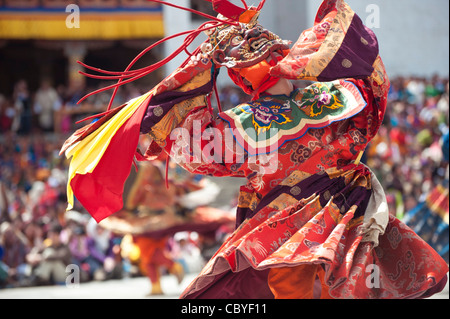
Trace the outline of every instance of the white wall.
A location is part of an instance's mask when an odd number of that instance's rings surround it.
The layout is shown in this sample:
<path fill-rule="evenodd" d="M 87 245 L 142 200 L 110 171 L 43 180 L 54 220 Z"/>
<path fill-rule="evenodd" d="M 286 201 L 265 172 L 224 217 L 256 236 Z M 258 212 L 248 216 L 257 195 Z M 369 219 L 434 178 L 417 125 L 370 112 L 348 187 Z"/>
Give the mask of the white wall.
<path fill-rule="evenodd" d="M 191 27 L 191 20 L 190 13 L 186 11 L 175 8 L 169 6 L 163 5 L 164 25 L 165 31 L 165 35 L 168 36 L 173 35 L 177 33 L 189 30 Z M 181 44 L 185 37 L 183 36 L 165 42 L 164 47 L 164 57 L 166 57 L 177 49 Z M 165 66 L 165 71 L 166 75 L 168 75 L 181 65 L 187 57 L 186 53 L 181 53 L 179 56 L 170 62 Z M 190 0 L 171 0 L 172 3 L 181 6 L 185 7 L 189 7 Z"/>

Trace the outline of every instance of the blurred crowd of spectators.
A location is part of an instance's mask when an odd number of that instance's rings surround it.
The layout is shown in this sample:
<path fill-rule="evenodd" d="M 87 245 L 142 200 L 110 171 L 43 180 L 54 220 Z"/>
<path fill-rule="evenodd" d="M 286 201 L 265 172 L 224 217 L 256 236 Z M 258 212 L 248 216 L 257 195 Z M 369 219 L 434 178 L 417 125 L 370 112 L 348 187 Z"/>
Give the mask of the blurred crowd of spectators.
<path fill-rule="evenodd" d="M 411 209 L 438 184 L 443 184 L 448 178 L 448 150 L 445 155 L 442 146 L 443 138 L 449 131 L 449 80 L 434 76 L 428 79 L 413 77 L 406 78 L 400 77 L 392 79 L 389 101 L 385 118 L 382 126 L 374 140 L 370 143 L 365 155 L 365 161 L 378 177 L 386 192 L 391 213 L 400 218 Z"/>
<path fill-rule="evenodd" d="M 104 92 L 90 96 L 82 104 L 77 105 L 78 101 L 87 94 L 94 91 L 99 88 L 105 87 L 106 83 L 100 83 L 97 87 L 83 86 L 72 88 L 61 85 L 54 87 L 51 80 L 47 79 L 42 80 L 39 87 L 36 91 L 30 91 L 27 81 L 22 79 L 15 83 L 12 95 L 10 97 L 0 93 L 0 133 L 6 133 L 11 132 L 20 135 L 28 135 L 38 132 L 67 134 L 71 132 L 73 128 L 73 123 L 91 114 L 103 112 L 110 99 L 110 91 Z M 127 101 L 144 93 L 144 89 L 140 88 L 133 84 L 124 87 L 120 87 L 113 102 L 113 106 L 121 105 Z"/>
<path fill-rule="evenodd" d="M 45 284 L 64 284 L 67 277 L 66 266 L 70 264 L 78 264 L 82 270 L 82 280 L 104 280 L 112 278 L 120 278 L 128 273 L 130 266 L 123 254 L 121 238 L 97 225 L 76 201 L 74 211 L 66 213 L 66 188 L 68 164 L 64 156 L 58 154 L 63 142 L 73 130 L 73 113 L 65 112 L 61 115 L 61 110 L 76 109 L 73 102 L 82 95 L 67 96 L 61 89 L 53 88 L 48 81 L 44 81 L 38 91 L 30 93 L 25 81 L 19 81 L 11 97 L 0 96 L 0 287 L 9 287 Z M 441 139 L 449 130 L 449 80 L 436 76 L 429 79 L 413 77 L 393 79 L 386 116 L 378 135 L 370 144 L 363 159 L 379 178 L 386 191 L 392 214 L 401 218 L 404 213 L 415 206 L 423 195 L 448 178 L 448 164 L 441 147 Z M 222 90 L 220 96 L 223 110 L 238 104 L 246 98 L 237 89 L 229 87 Z M 100 105 L 102 111 L 110 96 L 101 95 L 88 101 L 92 111 Z M 116 105 L 142 93 L 134 87 L 120 93 Z M 174 251 L 182 251 L 186 241 L 174 240 Z M 197 242 L 189 240 L 190 251 L 198 253 L 191 244 L 199 246 Z"/>

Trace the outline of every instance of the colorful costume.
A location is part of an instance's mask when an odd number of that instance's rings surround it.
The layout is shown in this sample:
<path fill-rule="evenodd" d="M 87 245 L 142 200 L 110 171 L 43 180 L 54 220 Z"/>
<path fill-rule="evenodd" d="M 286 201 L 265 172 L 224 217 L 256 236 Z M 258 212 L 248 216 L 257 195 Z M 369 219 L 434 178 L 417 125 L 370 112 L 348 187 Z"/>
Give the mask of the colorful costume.
<path fill-rule="evenodd" d="M 264 1 L 256 8 L 240 9 L 226 1 L 212 1 L 216 9 L 229 20 L 211 22 L 200 27 L 210 35 L 204 50 L 213 57 L 184 65 L 147 94 L 117 110 L 112 110 L 98 121 L 74 135 L 67 145 L 72 145 L 67 155 L 74 155 L 69 186 L 90 212 L 100 218 L 116 209 L 112 201 L 97 201 L 94 205 L 83 187 L 102 182 L 102 188 L 97 190 L 107 198 L 112 195 L 104 189 L 110 179 L 104 165 L 117 153 L 123 135 L 137 140 L 138 133 L 149 134 L 153 141 L 144 156 L 133 149 L 136 144 L 127 147 L 127 155 L 119 154 L 130 165 L 133 156 L 150 158 L 165 149 L 177 163 L 193 173 L 220 176 L 247 177 L 248 183 L 241 187 L 236 220 L 238 227 L 184 292 L 182 298 L 413 298 L 424 297 L 441 290 L 447 279 L 448 266 L 439 255 L 402 222 L 388 214 L 384 192 L 376 178 L 367 167 L 359 163 L 359 156 L 377 132 L 383 119 L 389 83 L 382 61 L 378 54 L 378 43 L 374 35 L 343 0 L 325 0 L 320 7 L 313 27 L 303 32 L 297 42 L 292 46 L 258 24 L 256 19 Z M 208 101 L 220 67 L 226 67 L 231 78 L 246 92 L 252 95 L 252 101 L 223 112 L 215 119 Z M 316 81 L 304 89 L 297 88 L 288 94 L 274 95 L 267 94 L 284 79 Z M 122 118 L 127 120 L 119 128 L 113 122 Z M 321 283 L 321 289 L 313 289 L 317 277 Z M 120 188 L 120 175 L 111 186 Z M 110 126 L 117 134 L 105 134 Z M 108 203 L 109 208 L 99 207 L 99 203 Z M 77 155 L 87 158 L 77 161 Z"/>

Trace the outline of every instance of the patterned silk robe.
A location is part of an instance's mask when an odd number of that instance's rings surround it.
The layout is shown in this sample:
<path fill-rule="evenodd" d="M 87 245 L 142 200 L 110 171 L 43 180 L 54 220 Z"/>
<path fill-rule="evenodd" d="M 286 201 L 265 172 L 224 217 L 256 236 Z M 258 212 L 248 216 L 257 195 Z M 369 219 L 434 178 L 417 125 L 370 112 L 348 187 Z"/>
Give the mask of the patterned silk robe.
<path fill-rule="evenodd" d="M 208 101 L 217 72 L 211 61 L 207 60 L 178 69 L 149 93 L 140 127 L 140 133 L 149 134 L 153 142 L 144 154 L 136 153 L 139 159 L 150 159 L 164 150 L 179 164 L 192 173 L 246 178 L 247 182 L 240 190 L 236 220 L 237 228 L 197 277 L 184 291 L 182 298 L 273 298 L 274 294 L 269 283 L 273 269 L 306 265 L 319 265 L 324 272 L 323 281 L 331 298 L 423 298 L 442 289 L 447 279 L 448 266 L 443 259 L 405 224 L 389 214 L 383 190 L 369 168 L 359 162 L 358 156 L 377 133 L 385 113 L 389 81 L 379 54 L 375 36 L 342 0 L 323 1 L 312 29 L 304 31 L 287 56 L 270 71 L 273 76 L 313 81 L 309 87 L 294 90 L 290 95 L 263 95 L 258 99 L 238 106 L 214 116 Z"/>

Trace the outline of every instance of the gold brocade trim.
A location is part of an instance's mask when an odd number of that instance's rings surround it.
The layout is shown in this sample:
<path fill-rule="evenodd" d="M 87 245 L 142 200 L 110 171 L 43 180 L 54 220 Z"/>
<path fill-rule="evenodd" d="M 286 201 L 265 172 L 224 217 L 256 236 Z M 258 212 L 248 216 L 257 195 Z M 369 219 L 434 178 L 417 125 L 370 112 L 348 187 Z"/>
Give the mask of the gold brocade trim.
<path fill-rule="evenodd" d="M 336 224 L 339 224 L 346 214 L 350 213 L 355 213 L 357 207 L 358 206 L 354 205 L 347 210 L 343 213 L 341 210 L 341 208 L 336 205 L 332 201 L 328 204 L 330 209 L 328 210 L 330 214 L 329 214 L 333 220 Z M 364 216 L 359 216 L 361 217 L 350 219 L 352 220 L 348 221 L 345 228 L 346 230 L 354 228 L 356 226 L 362 225 L 362 224 L 364 220 Z"/>
<path fill-rule="evenodd" d="M 193 77 L 180 87 L 174 91 L 185 92 L 199 88 L 205 85 L 209 82 L 211 81 L 211 71 L 207 70 Z"/>
<path fill-rule="evenodd" d="M 284 193 L 282 193 L 268 205 L 270 207 L 278 210 L 282 210 L 297 203 L 298 201 L 296 198 L 288 194 Z"/>
<path fill-rule="evenodd" d="M 240 191 L 239 197 L 238 198 L 238 202 L 237 206 L 240 208 L 249 208 L 253 198 L 253 197 L 257 194 L 253 192 L 251 193 L 243 191 Z"/>
<path fill-rule="evenodd" d="M 205 96 L 199 96 L 192 99 L 189 99 L 175 105 L 158 123 L 154 125 L 149 133 L 151 137 L 156 143 L 162 147 L 164 147 L 166 143 L 166 139 L 170 134 L 185 118 L 189 112 L 197 108 L 205 105 Z"/>
<path fill-rule="evenodd" d="M 380 56 L 378 55 L 373 64 L 374 71 L 373 72 L 369 79 L 372 85 L 371 86 L 375 96 L 378 97 L 385 97 L 387 94 L 390 87 L 390 82 L 388 77 L 386 71 L 384 64 Z"/>
<path fill-rule="evenodd" d="M 295 185 L 301 181 L 311 176 L 311 174 L 298 170 L 297 170 L 292 173 L 280 183 L 280 185 L 285 186 L 291 186 L 291 187 Z"/>
<path fill-rule="evenodd" d="M 342 8 L 339 9 L 333 20 L 330 30 L 334 30 L 327 35 L 327 36 L 312 60 L 307 64 L 304 71 L 297 77 L 306 80 L 316 80 L 316 76 L 322 73 L 337 53 L 346 35 L 346 33 L 351 23 L 355 13 L 352 10 L 345 2 L 342 2 Z M 348 62 L 343 63 L 348 65 Z"/>
<path fill-rule="evenodd" d="M 296 204 L 300 201 L 294 197 L 300 194 L 302 190 L 296 185 L 311 176 L 311 174 L 297 170 L 292 173 L 279 184 L 282 186 L 287 186 L 292 187 L 290 193 L 282 193 L 270 202 L 267 206 L 272 210 L 280 211 Z M 344 177 L 346 186 L 350 184 L 354 187 L 364 187 L 368 189 L 372 189 L 372 183 L 370 175 L 366 175 L 352 169 L 346 171 L 341 169 L 332 168 L 325 171 L 330 178 Z M 335 223 L 339 224 L 345 215 L 356 213 L 358 206 L 354 205 L 350 207 L 345 204 L 340 207 L 335 204 L 334 200 L 329 191 L 325 191 L 323 195 L 328 202 L 327 205 L 329 208 L 330 215 Z M 240 191 L 238 207 L 243 208 L 249 208 L 254 211 L 260 201 L 256 193 L 251 193 Z M 301 201 L 315 205 L 317 213 L 324 208 L 320 203 L 320 195 L 314 194 L 307 198 L 300 199 Z M 346 230 L 363 224 L 364 219 L 364 215 L 356 218 L 352 218 L 346 225 Z"/>
<path fill-rule="evenodd" d="M 166 144 L 166 139 L 175 128 L 179 126 L 186 117 L 188 113 L 195 109 L 206 105 L 205 100 L 205 96 L 201 95 L 191 99 L 187 99 L 173 106 L 165 116 L 156 124 L 152 128 L 148 134 L 159 146 L 164 147 Z M 195 89 L 207 84 L 211 79 L 211 72 L 208 70 L 193 77 L 181 86 L 173 91 L 186 92 Z"/>

